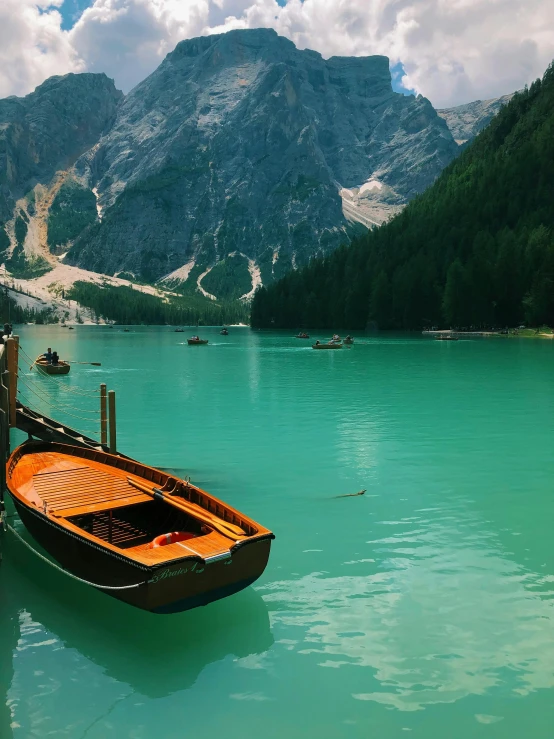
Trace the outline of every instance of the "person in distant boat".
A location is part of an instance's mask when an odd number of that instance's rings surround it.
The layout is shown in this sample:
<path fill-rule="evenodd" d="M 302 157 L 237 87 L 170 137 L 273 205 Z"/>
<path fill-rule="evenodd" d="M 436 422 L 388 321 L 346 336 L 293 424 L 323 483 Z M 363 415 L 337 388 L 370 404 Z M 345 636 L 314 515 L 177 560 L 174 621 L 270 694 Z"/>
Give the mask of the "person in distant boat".
<path fill-rule="evenodd" d="M 57 352 L 55 350 L 52 354 L 51 359 L 51 363 L 54 365 L 58 365 L 59 363 L 59 356 Z"/>
<path fill-rule="evenodd" d="M 52 352 L 51 348 L 48 348 L 46 353 L 43 354 L 45 360 L 50 364 L 52 363 Z"/>
<path fill-rule="evenodd" d="M 320 341 L 318 340 L 316 340 L 315 344 L 318 345 L 320 344 Z"/>

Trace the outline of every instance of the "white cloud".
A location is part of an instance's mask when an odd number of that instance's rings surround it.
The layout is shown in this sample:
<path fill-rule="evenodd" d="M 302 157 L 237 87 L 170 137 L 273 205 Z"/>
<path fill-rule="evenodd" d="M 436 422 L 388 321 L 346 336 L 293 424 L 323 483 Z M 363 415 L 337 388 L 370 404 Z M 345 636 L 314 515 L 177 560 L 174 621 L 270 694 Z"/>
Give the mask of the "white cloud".
<path fill-rule="evenodd" d="M 84 60 L 89 71 L 98 72 L 104 71 L 115 79 L 118 86 L 127 91 L 154 70 L 165 56 L 182 39 L 203 35 L 210 16 L 210 0 L 126 0 L 96 0 L 92 6 L 85 11 L 71 32 L 72 43 Z"/>
<path fill-rule="evenodd" d="M 60 30 L 61 16 L 54 6 L 60 6 L 63 0 L 0 0 L 0 98 L 13 94 L 25 94 L 49 77 L 56 74 L 64 74 L 71 71 L 82 71 L 84 67 L 70 41 L 69 34 Z"/>
<path fill-rule="evenodd" d="M 8 14 L 14 30 L 0 29 L 0 39 L 9 32 L 10 51 L 1 50 L 0 92 L 26 92 L 49 74 L 83 68 L 92 71 L 105 71 L 126 91 L 152 71 L 180 39 L 238 28 L 271 27 L 294 41 L 301 48 L 312 48 L 327 56 L 387 54 L 393 63 L 402 62 L 408 74 L 404 83 L 430 98 L 437 107 L 510 93 L 541 74 L 554 56 L 554 4 L 539 0 L 303 0 L 288 0 L 282 8 L 275 0 L 96 0 L 69 33 L 60 30 L 60 17 L 55 9 L 40 13 L 32 0 L 1 0 L 0 21 Z M 60 3 L 42 0 L 42 8 Z M 11 69 L 5 61 L 12 59 Z"/>

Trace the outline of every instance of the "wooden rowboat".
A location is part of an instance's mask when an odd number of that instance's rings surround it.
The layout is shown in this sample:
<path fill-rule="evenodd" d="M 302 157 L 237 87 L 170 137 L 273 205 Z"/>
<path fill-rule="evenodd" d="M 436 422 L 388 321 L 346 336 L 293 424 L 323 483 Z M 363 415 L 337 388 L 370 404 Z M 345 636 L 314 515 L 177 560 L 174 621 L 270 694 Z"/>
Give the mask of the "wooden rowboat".
<path fill-rule="evenodd" d="M 40 370 L 50 375 L 64 375 L 69 373 L 70 369 L 70 364 L 66 362 L 61 361 L 56 365 L 48 363 L 46 359 L 41 355 L 35 360 L 35 365 L 40 368 Z"/>
<path fill-rule="evenodd" d="M 334 342 L 328 342 L 330 343 L 316 344 L 312 345 L 312 348 L 315 349 L 319 350 L 324 349 L 341 349 L 343 344 Z"/>
<path fill-rule="evenodd" d="M 197 339 L 195 338 L 188 338 L 187 341 L 188 345 L 204 345 L 208 344 L 208 340 Z"/>
<path fill-rule="evenodd" d="M 90 449 L 32 440 L 21 445 L 10 456 L 7 466 L 7 487 L 21 519 L 32 536 L 65 569 L 114 597 L 144 610 L 159 613 L 179 612 L 209 603 L 242 590 L 259 578 L 267 565 L 273 533 L 243 514 L 193 485 L 130 459 Z"/>

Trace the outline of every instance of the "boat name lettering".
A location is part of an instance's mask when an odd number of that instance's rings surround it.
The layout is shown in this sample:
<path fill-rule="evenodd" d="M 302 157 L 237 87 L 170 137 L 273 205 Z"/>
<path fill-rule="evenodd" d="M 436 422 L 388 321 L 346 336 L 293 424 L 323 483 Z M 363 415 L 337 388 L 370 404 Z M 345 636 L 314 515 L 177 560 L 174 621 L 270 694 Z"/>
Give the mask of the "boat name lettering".
<path fill-rule="evenodd" d="M 190 572 L 195 572 L 196 574 L 200 574 L 204 571 L 204 567 L 198 567 L 199 563 L 195 562 L 190 568 L 185 568 L 181 567 L 177 569 L 172 569 L 168 568 L 154 575 L 148 582 L 149 584 L 153 584 L 158 582 L 162 580 L 186 574 Z"/>

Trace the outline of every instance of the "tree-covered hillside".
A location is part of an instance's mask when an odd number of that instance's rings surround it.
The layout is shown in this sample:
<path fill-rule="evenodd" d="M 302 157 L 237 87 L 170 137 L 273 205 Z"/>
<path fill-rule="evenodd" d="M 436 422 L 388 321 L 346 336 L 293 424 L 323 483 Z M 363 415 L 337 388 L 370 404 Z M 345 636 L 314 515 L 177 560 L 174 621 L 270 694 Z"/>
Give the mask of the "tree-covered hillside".
<path fill-rule="evenodd" d="M 323 260 L 314 260 L 304 269 L 290 273 L 274 285 L 257 291 L 252 307 L 252 325 L 259 327 L 331 327 L 364 328 L 373 322 L 381 328 L 415 329 L 431 325 L 454 326 L 514 325 L 525 319 L 532 324 L 554 324 L 554 68 L 551 64 L 544 77 L 514 96 L 473 143 L 446 169 L 434 185 L 408 205 L 402 213 L 387 224 L 361 237 L 351 247 L 343 247 Z"/>
<path fill-rule="evenodd" d="M 91 315 L 97 319 L 102 318 L 124 324 L 144 324 L 161 325 L 165 324 L 178 325 L 218 325 L 242 322 L 247 319 L 247 307 L 238 301 L 223 303 L 217 303 L 200 296 L 172 296 L 165 300 L 126 286 L 98 285 L 77 280 L 66 296 L 69 299 L 78 301 L 80 305 L 90 309 Z"/>

